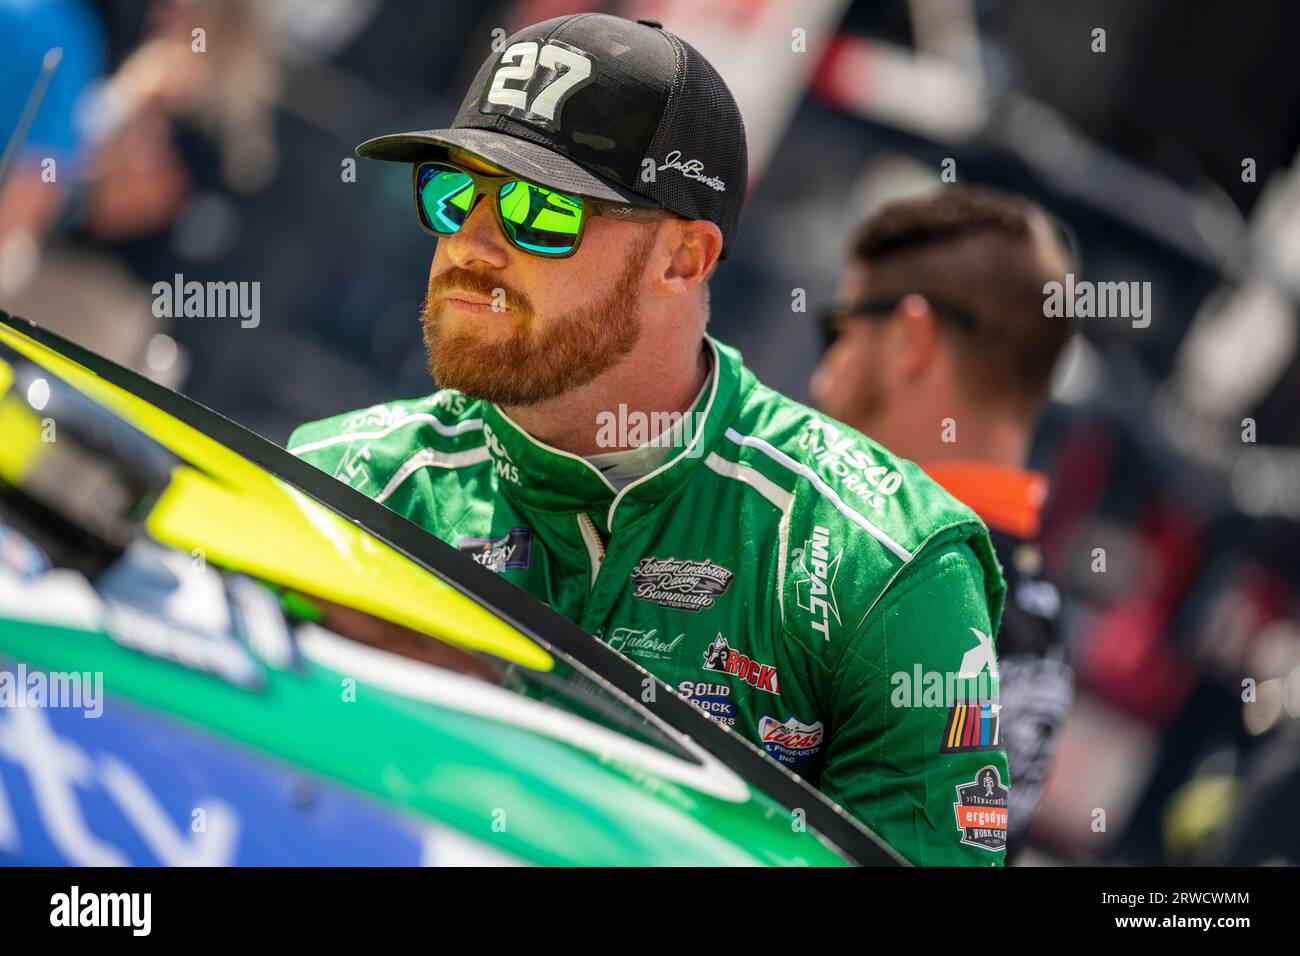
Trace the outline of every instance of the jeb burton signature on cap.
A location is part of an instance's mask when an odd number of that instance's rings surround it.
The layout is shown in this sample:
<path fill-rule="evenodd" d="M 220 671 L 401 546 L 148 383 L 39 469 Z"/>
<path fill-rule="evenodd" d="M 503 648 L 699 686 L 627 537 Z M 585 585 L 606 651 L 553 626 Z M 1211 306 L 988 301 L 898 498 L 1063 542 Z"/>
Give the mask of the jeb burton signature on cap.
<path fill-rule="evenodd" d="M 703 173 L 703 162 L 697 159 L 681 161 L 681 150 L 673 150 L 666 155 L 663 164 L 658 167 L 659 171 L 670 169 L 676 169 L 686 178 L 696 180 L 720 192 L 725 191 L 726 187 L 722 179 L 715 176 L 707 178 Z"/>

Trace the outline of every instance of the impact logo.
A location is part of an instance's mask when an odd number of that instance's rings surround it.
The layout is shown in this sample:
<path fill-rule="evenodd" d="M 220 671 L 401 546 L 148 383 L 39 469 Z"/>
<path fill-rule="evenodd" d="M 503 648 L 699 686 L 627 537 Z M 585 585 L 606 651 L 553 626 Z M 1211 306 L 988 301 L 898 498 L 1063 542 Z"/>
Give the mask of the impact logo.
<path fill-rule="evenodd" d="M 531 557 L 532 533 L 530 528 L 513 528 L 505 535 L 497 538 L 463 537 L 457 545 L 457 549 L 473 558 L 476 562 L 499 574 L 508 569 L 526 569 L 530 567 Z"/>
<path fill-rule="evenodd" d="M 704 669 L 731 674 L 740 678 L 752 686 L 776 695 L 780 694 L 777 670 L 775 666 L 760 663 L 730 648 L 725 637 L 719 633 L 715 639 L 704 651 Z"/>
<path fill-rule="evenodd" d="M 648 556 L 641 559 L 631 573 L 635 598 L 650 601 L 662 607 L 694 612 L 712 607 L 716 598 L 725 593 L 735 575 L 731 571 L 709 560 L 695 561 Z"/>
<path fill-rule="evenodd" d="M 490 426 L 484 422 L 483 429 L 486 444 L 494 460 L 495 471 L 498 476 L 516 485 L 520 484 L 518 468 L 512 461 L 511 457 L 504 445 Z"/>
<path fill-rule="evenodd" d="M 731 699 L 731 689 L 728 684 L 685 680 L 678 685 L 678 693 L 718 722 L 734 727 L 737 712 L 736 705 Z"/>
<path fill-rule="evenodd" d="M 791 556 L 795 577 L 793 581 L 798 606 L 811 616 L 811 628 L 826 640 L 830 640 L 830 625 L 832 618 L 837 626 L 841 623 L 834 587 L 843 553 L 841 548 L 832 560 L 829 553 L 830 533 L 828 528 L 817 526 L 804 548 L 793 549 Z"/>
<path fill-rule="evenodd" d="M 939 753 L 944 754 L 962 752 L 979 752 L 999 750 L 1002 746 L 1001 733 L 1001 705 L 997 703 L 970 700 L 955 704 L 950 708 L 944 730 L 943 739 Z"/>
<path fill-rule="evenodd" d="M 974 781 L 956 787 L 957 800 L 954 804 L 957 826 L 962 835 L 960 842 L 995 852 L 1006 848 L 1008 801 L 1008 788 L 1002 785 L 998 769 L 992 765 L 987 765 L 978 772 Z"/>
<path fill-rule="evenodd" d="M 809 454 L 810 461 L 824 473 L 840 479 L 842 487 L 860 497 L 876 510 L 883 510 L 891 497 L 902 485 L 902 474 L 885 466 L 877 464 L 869 451 L 856 447 L 852 437 L 841 435 L 840 429 L 817 418 L 811 418 L 799 438 L 799 447 Z"/>
<path fill-rule="evenodd" d="M 824 738 L 824 728 L 822 722 L 818 721 L 807 725 L 792 715 L 782 722 L 770 716 L 763 716 L 758 723 L 759 738 L 764 748 L 773 758 L 786 765 L 800 765 L 806 763 L 819 752 Z"/>

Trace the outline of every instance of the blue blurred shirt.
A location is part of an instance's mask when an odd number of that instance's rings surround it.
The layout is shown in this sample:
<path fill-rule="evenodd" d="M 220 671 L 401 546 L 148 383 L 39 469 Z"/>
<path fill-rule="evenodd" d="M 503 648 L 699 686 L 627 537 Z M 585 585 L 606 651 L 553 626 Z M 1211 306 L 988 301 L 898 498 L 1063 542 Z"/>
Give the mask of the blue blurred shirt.
<path fill-rule="evenodd" d="M 7 145 L 38 77 L 45 54 L 51 47 L 62 47 L 62 59 L 26 139 L 22 156 L 53 156 L 65 161 L 79 159 L 82 142 L 75 116 L 76 103 L 87 86 L 101 75 L 104 64 L 105 33 L 97 14 L 86 0 L 0 0 L 0 151 Z"/>

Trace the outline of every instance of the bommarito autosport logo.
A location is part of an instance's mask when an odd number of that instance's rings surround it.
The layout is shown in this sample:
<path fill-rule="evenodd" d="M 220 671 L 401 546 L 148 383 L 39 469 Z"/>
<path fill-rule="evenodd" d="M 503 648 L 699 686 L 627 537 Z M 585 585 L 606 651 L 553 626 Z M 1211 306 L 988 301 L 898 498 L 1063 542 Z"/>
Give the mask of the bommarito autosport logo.
<path fill-rule="evenodd" d="M 634 585 L 634 597 L 655 603 L 662 607 L 694 612 L 711 608 L 718 597 L 725 593 L 734 577 L 733 572 L 709 560 L 697 561 L 648 556 L 641 559 L 630 575 Z"/>

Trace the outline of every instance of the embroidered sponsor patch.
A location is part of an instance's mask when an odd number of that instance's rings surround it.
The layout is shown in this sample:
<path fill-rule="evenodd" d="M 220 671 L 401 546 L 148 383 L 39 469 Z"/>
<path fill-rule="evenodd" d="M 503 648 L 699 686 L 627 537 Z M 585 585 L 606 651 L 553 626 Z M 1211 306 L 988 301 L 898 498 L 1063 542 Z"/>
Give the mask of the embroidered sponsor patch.
<path fill-rule="evenodd" d="M 731 700 L 731 687 L 724 683 L 685 680 L 678 685 L 678 692 L 694 705 L 719 722 L 734 727 L 737 712 L 736 704 Z"/>
<path fill-rule="evenodd" d="M 727 639 L 719 633 L 715 639 L 704 651 L 704 669 L 731 674 L 736 676 L 752 686 L 776 695 L 780 694 L 777 670 L 775 666 L 761 663 L 729 647 Z"/>
<path fill-rule="evenodd" d="M 662 607 L 695 612 L 712 607 L 716 599 L 726 591 L 735 576 L 731 571 L 709 560 L 696 561 L 646 556 L 641 559 L 631 573 L 635 598 L 655 603 Z"/>
<path fill-rule="evenodd" d="M 504 536 L 496 538 L 462 537 L 457 545 L 458 550 L 470 556 L 477 562 L 498 573 L 508 569 L 526 569 L 530 567 L 531 557 L 532 531 L 528 528 L 513 528 Z"/>
<path fill-rule="evenodd" d="M 1006 848 L 1008 801 L 1009 789 L 1002 785 L 998 769 L 992 765 L 986 765 L 977 774 L 975 780 L 956 787 L 957 800 L 954 804 L 957 826 L 961 834 L 961 843 L 980 847 L 990 851 L 997 851 Z"/>
<path fill-rule="evenodd" d="M 808 725 L 792 715 L 783 722 L 767 715 L 760 719 L 758 726 L 760 742 L 766 751 L 781 763 L 795 766 L 807 763 L 820 751 L 824 736 L 824 727 L 820 720 Z"/>
<path fill-rule="evenodd" d="M 682 632 L 671 638 L 661 635 L 657 629 L 644 630 L 619 626 L 611 631 L 606 643 L 624 655 L 641 659 L 660 660 L 671 659 L 685 636 Z"/>
<path fill-rule="evenodd" d="M 955 703 L 950 707 L 939 752 L 943 754 L 961 752 L 978 752 L 998 750 L 1002 748 L 1001 735 L 1001 705 L 996 702 L 983 702 L 974 699 Z"/>

